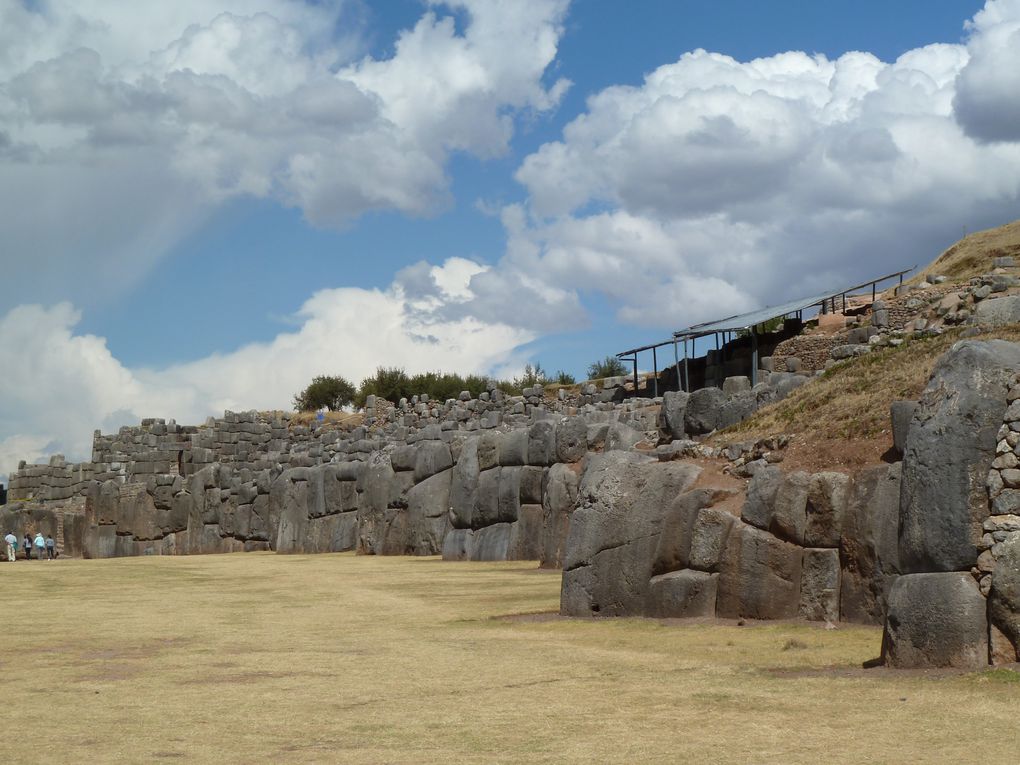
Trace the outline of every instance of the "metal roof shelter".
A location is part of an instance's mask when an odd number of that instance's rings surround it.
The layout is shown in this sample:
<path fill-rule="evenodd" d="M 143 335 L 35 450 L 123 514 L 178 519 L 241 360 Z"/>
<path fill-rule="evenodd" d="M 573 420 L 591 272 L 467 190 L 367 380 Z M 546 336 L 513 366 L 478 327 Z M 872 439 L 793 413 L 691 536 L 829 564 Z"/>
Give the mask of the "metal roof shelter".
<path fill-rule="evenodd" d="M 757 383 L 758 352 L 756 327 L 771 320 L 797 314 L 800 319 L 804 310 L 818 307 L 821 313 L 837 311 L 837 298 L 841 299 L 841 311 L 846 309 L 847 296 L 854 291 L 870 286 L 872 293 L 872 302 L 876 297 L 877 284 L 897 277 L 902 285 L 904 275 L 915 269 L 915 267 L 892 273 L 845 289 L 826 292 L 715 321 L 699 324 L 674 332 L 671 339 L 616 353 L 619 359 L 633 362 L 635 392 L 638 388 L 638 353 L 652 350 L 654 395 L 658 396 L 658 379 L 657 348 L 673 345 L 674 364 L 680 380 L 680 362 L 678 343 L 683 342 L 684 381 L 683 390 L 689 390 L 689 380 L 687 372 L 687 342 L 691 342 L 693 351 L 695 341 L 699 338 L 711 335 L 716 337 L 716 349 L 719 349 L 719 336 L 725 338 L 727 334 L 742 331 L 749 331 L 752 344 L 752 385 Z"/>

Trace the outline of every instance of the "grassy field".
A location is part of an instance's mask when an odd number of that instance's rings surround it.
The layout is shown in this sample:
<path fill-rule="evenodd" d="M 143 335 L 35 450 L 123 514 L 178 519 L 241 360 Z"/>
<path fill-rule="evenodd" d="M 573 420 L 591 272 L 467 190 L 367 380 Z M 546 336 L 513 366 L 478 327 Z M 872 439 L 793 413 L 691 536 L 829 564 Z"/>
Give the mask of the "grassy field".
<path fill-rule="evenodd" d="M 587 621 L 515 616 L 556 610 L 560 577 L 529 564 L 452 564 L 430 559 L 250 554 L 238 555 L 0 564 L 0 601 L 3 605 L 0 728 L 12 762 L 447 763 L 534 762 L 621 763 L 1015 762 L 1016 712 L 1020 698 L 1019 676 L 1004 670 L 974 674 L 930 675 L 856 669 L 877 653 L 881 634 L 876 629 L 845 627 L 830 631 L 799 624 L 748 625 L 668 624 L 639 619 Z M 30 750 L 20 743 L 28 739 L 46 743 Z"/>

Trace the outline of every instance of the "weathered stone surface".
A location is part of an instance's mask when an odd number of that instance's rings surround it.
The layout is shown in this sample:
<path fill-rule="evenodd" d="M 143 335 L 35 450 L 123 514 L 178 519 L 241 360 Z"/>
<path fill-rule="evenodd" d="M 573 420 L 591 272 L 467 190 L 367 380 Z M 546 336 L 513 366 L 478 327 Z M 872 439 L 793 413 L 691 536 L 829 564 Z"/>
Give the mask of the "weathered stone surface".
<path fill-rule="evenodd" d="M 550 468 L 545 483 L 543 498 L 544 517 L 543 526 L 543 550 L 539 564 L 544 568 L 558 568 L 563 566 L 563 558 L 569 527 L 570 516 L 574 509 L 579 487 L 579 474 L 572 466 L 562 463 L 557 463 Z"/>
<path fill-rule="evenodd" d="M 840 541 L 841 580 L 840 597 L 840 618 L 845 621 L 878 625 L 884 622 L 886 596 L 890 586 L 899 573 L 898 537 L 901 462 L 867 469 L 855 475 L 849 494 Z"/>
<path fill-rule="evenodd" d="M 359 529 L 358 551 L 367 554 L 382 554 L 386 544 L 386 536 L 394 518 L 394 513 L 389 513 L 391 502 L 399 497 L 399 487 L 388 456 L 380 452 L 371 454 L 367 466 L 359 478 L 359 483 L 362 487 L 360 505 L 357 512 Z M 271 500 L 271 516 L 273 503 Z"/>
<path fill-rule="evenodd" d="M 721 497 L 718 490 L 707 488 L 691 490 L 683 493 L 670 502 L 664 513 L 652 568 L 652 574 L 659 575 L 673 571 L 691 568 L 691 547 L 695 523 L 701 510 L 709 507 Z"/>
<path fill-rule="evenodd" d="M 566 417 L 556 425 L 556 462 L 571 463 L 579 461 L 586 454 L 588 447 L 588 437 L 587 426 L 583 418 L 577 417 Z"/>
<path fill-rule="evenodd" d="M 542 504 L 545 479 L 546 469 L 538 466 L 524 466 L 520 471 L 519 488 L 520 486 L 520 502 L 523 504 Z"/>
<path fill-rule="evenodd" d="M 1020 295 L 1011 295 L 982 301 L 975 306 L 974 317 L 977 323 L 985 325 L 998 326 L 1020 322 Z"/>
<path fill-rule="evenodd" d="M 690 394 L 682 391 L 666 391 L 663 396 L 662 413 L 664 428 L 674 439 L 682 439 L 686 437 L 685 428 L 685 416 L 687 404 Z"/>
<path fill-rule="evenodd" d="M 735 393 L 726 398 L 719 408 L 716 423 L 717 428 L 722 429 L 739 423 L 751 416 L 758 408 L 758 397 L 756 392 L 748 390 Z"/>
<path fill-rule="evenodd" d="M 709 507 L 699 511 L 692 530 L 689 562 L 691 568 L 706 571 L 716 571 L 726 548 L 729 534 L 736 519 L 726 511 Z"/>
<path fill-rule="evenodd" d="M 489 431 L 482 434 L 477 446 L 477 453 L 478 466 L 480 471 L 485 471 L 498 466 L 500 463 L 500 450 L 502 437 L 500 433 L 496 431 Z"/>
<path fill-rule="evenodd" d="M 444 536 L 442 555 L 444 561 L 460 561 L 471 560 L 474 530 L 466 528 L 456 528 L 451 530 Z"/>
<path fill-rule="evenodd" d="M 741 517 L 743 521 L 762 529 L 768 529 L 771 521 L 777 491 L 783 480 L 783 474 L 780 468 L 772 465 L 755 472 L 748 485 L 745 502 L 742 508 Z"/>
<path fill-rule="evenodd" d="M 418 457 L 418 451 L 415 445 L 407 444 L 399 446 L 392 451 L 390 455 L 391 465 L 395 471 L 414 471 Z"/>
<path fill-rule="evenodd" d="M 1012 533 L 1002 542 L 998 544 L 995 570 L 992 576 L 992 585 L 988 597 L 988 614 L 992 625 L 999 630 L 1012 646 L 1012 661 L 1018 661 L 1018 650 L 1020 646 L 1020 534 Z"/>
<path fill-rule="evenodd" d="M 918 402 L 913 400 L 901 400 L 892 402 L 890 411 L 893 439 L 893 447 L 897 454 L 902 456 L 911 420 L 918 406 Z"/>
<path fill-rule="evenodd" d="M 475 494 L 475 503 L 471 521 L 472 527 L 477 530 L 497 522 L 499 518 L 500 478 L 501 468 L 494 468 L 480 472 L 477 488 Z"/>
<path fill-rule="evenodd" d="M 975 669 L 988 665 L 988 628 L 986 616 L 986 602 L 979 592 L 977 584 L 967 572 L 905 574 L 897 578 L 890 589 L 883 642 L 883 657 L 888 666 L 900 668 L 948 667 Z"/>
<path fill-rule="evenodd" d="M 413 553 L 417 555 L 433 555 L 441 553 L 444 537 L 448 528 L 449 520 L 447 511 L 449 506 L 453 471 L 449 469 L 433 475 L 411 488 L 407 495 L 408 508 L 409 540 Z"/>
<path fill-rule="evenodd" d="M 675 571 L 653 577 L 650 582 L 646 612 L 648 616 L 660 618 L 705 617 L 714 617 L 718 578 L 719 574 L 688 570 Z"/>
<path fill-rule="evenodd" d="M 977 561 L 976 543 L 982 534 L 981 523 L 988 512 L 985 481 L 997 444 L 996 435 L 1005 413 L 1007 388 L 1020 364 L 1020 345 L 998 340 L 984 342 L 960 341 L 937 362 L 931 379 L 922 396 L 908 434 L 904 451 L 900 511 L 900 563 L 905 572 L 968 570 Z"/>
<path fill-rule="evenodd" d="M 512 529 L 510 523 L 497 523 L 478 530 L 474 531 L 472 544 L 470 552 L 470 560 L 477 561 L 506 561 L 507 557 Z"/>
<path fill-rule="evenodd" d="M 500 472 L 498 494 L 498 513 L 497 522 L 510 523 L 518 520 L 520 508 L 521 482 L 521 475 L 522 467 L 501 467 Z"/>
<path fill-rule="evenodd" d="M 711 432 L 718 427 L 720 411 L 726 399 L 721 389 L 709 387 L 693 391 L 688 399 L 685 414 L 685 429 L 688 434 L 699 434 Z"/>
<path fill-rule="evenodd" d="M 542 557 L 544 525 L 544 510 L 540 504 L 525 504 L 520 507 L 517 521 L 512 525 L 507 555 L 507 560 L 533 560 L 538 561 Z"/>
<path fill-rule="evenodd" d="M 605 448 L 607 451 L 616 450 L 628 450 L 644 438 L 644 433 L 622 423 L 617 422 L 610 425 L 606 440 Z"/>
<path fill-rule="evenodd" d="M 528 448 L 529 434 L 527 430 L 515 430 L 503 435 L 500 445 L 500 465 L 505 467 L 510 466 L 522 466 L 528 464 Z"/>
<path fill-rule="evenodd" d="M 666 509 L 670 502 L 693 483 L 700 471 L 695 465 L 678 462 L 664 463 L 630 452 L 615 451 L 593 457 L 581 482 L 577 508 L 572 516 L 564 562 L 564 574 L 561 592 L 561 613 L 572 615 L 600 613 L 604 615 L 639 614 L 643 612 L 652 573 L 653 559 Z"/>
<path fill-rule="evenodd" d="M 731 530 L 720 566 L 716 610 L 718 616 L 728 618 L 782 619 L 796 617 L 799 612 L 802 559 L 802 548 L 781 540 L 769 533 L 737 521 Z"/>
<path fill-rule="evenodd" d="M 450 519 L 452 527 L 458 529 L 466 529 L 471 528 L 475 502 L 475 496 L 480 476 L 477 451 L 479 439 L 475 437 L 466 440 L 461 447 L 459 457 L 453 469 L 450 492 Z"/>
<path fill-rule="evenodd" d="M 802 470 L 783 475 L 776 492 L 772 516 L 769 529 L 774 535 L 803 546 L 807 520 L 807 503 L 811 482 L 811 476 Z"/>
<path fill-rule="evenodd" d="M 804 537 L 805 544 L 812 547 L 838 547 L 850 482 L 849 476 L 836 472 L 821 472 L 812 475 L 809 485 L 806 508 L 806 523 Z"/>
<path fill-rule="evenodd" d="M 556 460 L 556 427 L 554 422 L 550 420 L 543 420 L 532 425 L 529 431 L 527 452 L 529 465 L 548 466 L 553 464 Z"/>
<path fill-rule="evenodd" d="M 813 621 L 837 622 L 839 617 L 840 569 L 839 551 L 835 549 L 808 548 L 803 551 L 800 601 L 799 612 L 801 617 Z"/>
<path fill-rule="evenodd" d="M 722 388 L 722 392 L 727 396 L 750 391 L 752 387 L 750 379 L 745 376 L 732 376 L 724 379 Z"/>
<path fill-rule="evenodd" d="M 433 475 L 449 469 L 453 465 L 453 461 L 449 445 L 439 440 L 430 440 L 417 443 L 417 453 L 414 470 L 414 482 L 418 483 Z"/>

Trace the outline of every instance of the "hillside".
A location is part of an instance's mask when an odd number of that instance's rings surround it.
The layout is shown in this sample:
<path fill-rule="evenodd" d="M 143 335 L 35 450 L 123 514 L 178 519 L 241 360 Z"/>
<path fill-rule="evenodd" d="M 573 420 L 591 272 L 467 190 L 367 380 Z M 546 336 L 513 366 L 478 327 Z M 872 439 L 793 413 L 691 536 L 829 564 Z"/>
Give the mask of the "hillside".
<path fill-rule="evenodd" d="M 941 328 L 939 334 L 918 337 L 895 347 L 886 347 L 836 365 L 780 402 L 762 408 L 749 419 L 712 437 L 711 441 L 717 444 L 745 438 L 755 438 L 782 433 L 792 436 L 787 458 L 791 464 L 812 468 L 836 465 L 854 467 L 879 461 L 892 444 L 889 407 L 896 400 L 916 398 L 926 385 L 936 360 L 965 334 L 975 339 L 1001 338 L 1020 342 L 1020 324 L 1001 327 L 981 328 L 957 326 Z M 938 276 L 947 276 L 946 284 L 968 287 L 970 279 L 989 274 L 1020 275 L 1020 267 L 995 268 L 994 258 L 1013 257 L 1020 266 L 1020 220 L 1000 227 L 971 234 L 950 247 L 909 281 L 915 285 Z M 1006 294 L 1020 291 L 1011 287 Z M 924 290 L 915 293 L 923 298 Z M 890 290 L 884 297 L 893 297 Z"/>

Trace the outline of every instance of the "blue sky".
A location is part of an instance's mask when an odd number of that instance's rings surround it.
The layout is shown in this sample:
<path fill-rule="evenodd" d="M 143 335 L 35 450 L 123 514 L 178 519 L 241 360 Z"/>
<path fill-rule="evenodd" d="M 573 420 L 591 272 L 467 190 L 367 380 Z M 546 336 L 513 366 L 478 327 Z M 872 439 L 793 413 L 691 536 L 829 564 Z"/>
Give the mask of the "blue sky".
<path fill-rule="evenodd" d="M 574 83 L 555 112 L 530 121 L 515 134 L 510 154 L 490 161 L 455 155 L 448 166 L 454 200 L 447 210 L 430 217 L 411 217 L 393 212 L 366 215 L 344 231 L 307 225 L 299 211 L 260 199 L 239 199 L 182 243 L 132 292 L 86 316 L 80 328 L 107 337 L 117 357 L 129 365 L 156 365 L 225 350 L 248 341 L 272 339 L 315 287 L 344 286 L 385 287 L 399 268 L 416 259 L 438 262 L 451 255 L 496 262 L 506 242 L 499 220 L 478 210 L 475 201 L 520 202 L 525 195 L 512 176 L 521 159 L 548 141 L 558 139 L 564 124 L 584 110 L 587 96 L 613 84 L 638 85 L 646 73 L 692 49 L 703 48 L 747 60 L 787 50 L 802 50 L 834 58 L 853 50 L 870 51 L 886 62 L 930 42 L 957 42 L 963 37 L 963 22 L 981 8 L 981 2 L 898 2 L 824 3 L 736 1 L 712 3 L 654 0 L 629 4 L 625 13 L 609 0 L 580 0 L 571 6 L 552 73 Z M 591 360 L 662 334 L 649 329 L 617 326 L 604 305 L 595 305 L 592 331 L 547 338 L 534 344 L 535 359 L 548 369 L 566 369 L 580 377 Z M 391 57 L 397 33 L 414 25 L 423 11 L 418 0 L 392 0 L 356 10 L 350 18 L 364 27 L 369 55 Z M 195 304 L 214 303 L 229 320 L 210 324 L 206 316 L 192 311 L 172 323 L 139 325 L 131 318 L 154 309 L 174 313 L 179 296 L 159 286 L 196 272 L 203 276 L 188 286 Z M 251 306 L 250 289 L 261 293 L 258 307 Z"/>
<path fill-rule="evenodd" d="M 356 382 L 378 364 L 510 374 L 528 360 L 581 375 L 592 359 L 664 336 L 671 329 L 931 260 L 962 233 L 1020 218 L 1020 136 L 1016 132 L 1019 1 L 854 3 L 543 0 L 502 6 L 485 0 L 300 3 L 296 0 L 185 0 L 172 6 L 0 1 L 0 197 L 8 240 L 0 299 L 0 350 L 22 370 L 0 385 L 0 474 L 16 453 L 34 459 L 49 449 L 83 454 L 91 429 L 153 414 L 187 420 L 227 408 L 285 407 L 303 379 L 320 372 L 345 374 Z"/>

